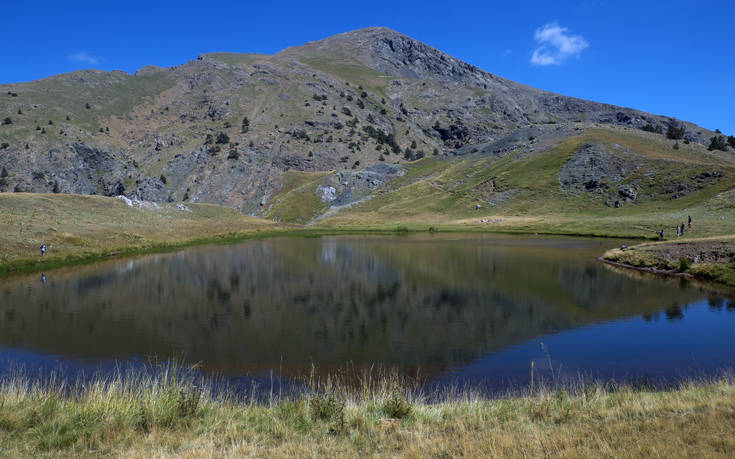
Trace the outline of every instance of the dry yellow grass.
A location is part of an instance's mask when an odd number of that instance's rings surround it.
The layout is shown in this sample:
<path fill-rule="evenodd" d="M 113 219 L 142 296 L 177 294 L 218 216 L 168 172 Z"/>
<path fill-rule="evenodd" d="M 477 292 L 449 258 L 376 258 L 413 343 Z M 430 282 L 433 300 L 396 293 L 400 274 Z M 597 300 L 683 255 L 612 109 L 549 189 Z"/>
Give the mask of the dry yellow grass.
<path fill-rule="evenodd" d="M 726 379 L 703 384 L 688 384 L 669 391 L 655 392 L 618 388 L 611 392 L 599 386 L 585 386 L 572 395 L 564 391 L 548 391 L 529 396 L 487 400 L 461 394 L 437 403 L 428 403 L 389 383 L 355 397 L 312 392 L 293 400 L 274 400 L 261 404 L 207 395 L 184 380 L 174 380 L 169 376 L 90 383 L 85 386 L 81 395 L 65 395 L 61 389 L 44 389 L 17 378 L 9 378 L 0 388 L 0 446 L 6 457 L 76 457 L 83 456 L 138 457 L 423 457 L 732 457 L 735 451 L 735 387 Z"/>

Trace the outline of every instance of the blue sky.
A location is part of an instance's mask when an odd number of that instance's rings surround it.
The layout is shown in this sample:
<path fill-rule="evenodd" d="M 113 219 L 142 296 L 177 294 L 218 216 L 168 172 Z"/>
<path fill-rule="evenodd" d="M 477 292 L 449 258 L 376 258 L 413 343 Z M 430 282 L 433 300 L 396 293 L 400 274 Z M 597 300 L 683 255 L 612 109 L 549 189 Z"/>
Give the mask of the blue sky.
<path fill-rule="evenodd" d="M 528 85 L 564 94 L 638 109 L 688 120 L 735 136 L 735 2 L 723 0 L 677 1 L 622 1 L 584 0 L 569 2 L 420 1 L 322 2 L 214 2 L 201 3 L 140 1 L 116 2 L 28 2 L 1 0 L 3 17 L 0 83 L 27 81 L 81 68 L 116 69 L 132 72 L 145 65 L 173 66 L 183 63 L 202 53 L 218 51 L 272 53 L 288 47 L 357 28 L 380 25 L 395 29 L 488 71 Z"/>

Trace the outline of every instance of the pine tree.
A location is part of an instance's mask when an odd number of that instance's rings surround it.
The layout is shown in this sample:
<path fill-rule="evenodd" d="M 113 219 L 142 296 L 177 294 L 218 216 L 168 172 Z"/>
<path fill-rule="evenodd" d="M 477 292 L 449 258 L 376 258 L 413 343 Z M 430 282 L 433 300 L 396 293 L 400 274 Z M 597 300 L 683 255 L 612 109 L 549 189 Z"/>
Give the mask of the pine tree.
<path fill-rule="evenodd" d="M 708 147 L 709 151 L 717 150 L 726 151 L 727 149 L 727 144 L 724 136 L 718 135 L 710 138 L 710 144 Z"/>

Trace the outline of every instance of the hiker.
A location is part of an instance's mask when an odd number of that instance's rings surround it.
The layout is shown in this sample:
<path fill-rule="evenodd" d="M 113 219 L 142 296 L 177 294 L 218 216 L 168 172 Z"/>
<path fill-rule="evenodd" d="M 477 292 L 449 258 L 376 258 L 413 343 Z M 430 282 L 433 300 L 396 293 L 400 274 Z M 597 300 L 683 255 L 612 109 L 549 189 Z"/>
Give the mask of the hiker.
<path fill-rule="evenodd" d="M 684 232 L 685 226 L 683 222 L 681 225 L 681 235 L 683 238 L 684 234 Z"/>
<path fill-rule="evenodd" d="M 47 245 L 43 244 L 40 246 L 41 256 L 44 256 L 46 252 L 46 246 Z"/>
<path fill-rule="evenodd" d="M 42 274 L 41 278 L 41 282 L 44 284 L 46 283 L 47 279 L 45 274 Z"/>
<path fill-rule="evenodd" d="M 692 224 L 692 219 L 690 215 L 688 217 L 688 227 L 691 228 Z"/>
<path fill-rule="evenodd" d="M 664 238 L 664 229 L 661 229 L 659 233 L 660 239 L 663 240 Z"/>
<path fill-rule="evenodd" d="M 680 228 L 677 224 L 676 231 L 677 240 L 680 236 Z"/>

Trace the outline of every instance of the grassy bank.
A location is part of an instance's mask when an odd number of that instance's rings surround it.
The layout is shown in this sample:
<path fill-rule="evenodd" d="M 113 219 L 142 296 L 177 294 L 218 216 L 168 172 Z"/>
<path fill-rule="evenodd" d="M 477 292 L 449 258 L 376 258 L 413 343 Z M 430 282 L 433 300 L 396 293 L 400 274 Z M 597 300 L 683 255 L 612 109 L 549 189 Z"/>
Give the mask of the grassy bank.
<path fill-rule="evenodd" d="M 611 390 L 601 386 L 588 385 L 570 394 L 563 390 L 537 392 L 531 395 L 490 400 L 459 392 L 431 404 L 394 379 L 362 380 L 361 386 L 347 390 L 335 384 L 323 384 L 295 399 L 258 403 L 224 394 L 214 395 L 207 389 L 163 371 L 151 376 L 137 375 L 93 381 L 71 389 L 62 385 L 39 385 L 17 376 L 7 377 L 0 386 L 0 446 L 5 456 L 114 456 L 141 457 L 174 455 L 186 457 L 255 456 L 319 457 L 337 455 L 351 456 L 470 457 L 566 456 L 583 457 L 597 456 L 724 457 L 735 451 L 735 386 L 726 379 L 699 384 L 691 383 L 669 391 L 648 391 L 622 387 Z"/>
<path fill-rule="evenodd" d="M 266 220 L 245 216 L 236 210 L 214 205 L 186 203 L 182 204 L 130 205 L 120 199 L 95 196 L 18 193 L 0 193 L 0 273 L 37 270 L 93 261 L 112 256 L 122 256 L 171 250 L 189 245 L 235 241 L 253 237 L 261 237 L 279 231 L 291 229 Z M 42 259 L 39 248 L 41 244 L 47 245 L 47 254 Z"/>
<path fill-rule="evenodd" d="M 90 262 L 106 258 L 174 250 L 189 246 L 213 243 L 228 243 L 271 236 L 345 234 L 385 234 L 427 231 L 565 235 L 594 237 L 653 238 L 661 226 L 672 227 L 688 213 L 694 216 L 697 225 L 687 236 L 704 237 L 735 233 L 735 219 L 725 218 L 722 210 L 716 212 L 706 207 L 687 209 L 686 213 L 669 211 L 650 212 L 634 211 L 613 216 L 579 211 L 530 214 L 486 214 L 479 210 L 473 218 L 435 218 L 430 214 L 408 215 L 389 220 L 383 218 L 332 218 L 307 226 L 279 224 L 269 220 L 247 216 L 233 209 L 210 204 L 135 203 L 131 206 L 121 199 L 97 196 L 58 194 L 0 193 L 0 275 L 12 272 L 35 271 Z M 47 255 L 41 258 L 39 248 L 42 243 L 48 247 Z"/>
<path fill-rule="evenodd" d="M 735 235 L 713 237 L 644 243 L 630 248 L 610 250 L 603 255 L 603 259 L 624 265 L 663 274 L 689 275 L 696 278 L 709 280 L 735 288 Z"/>

